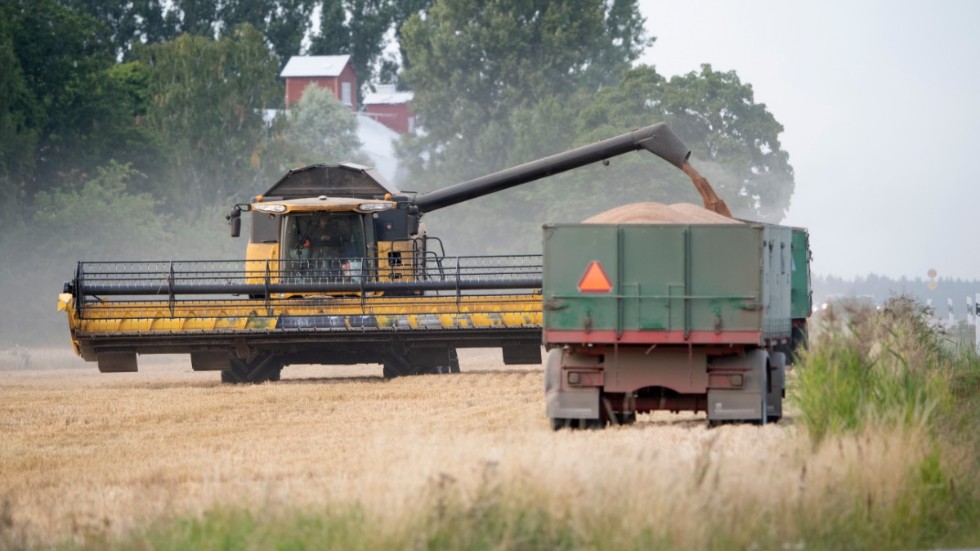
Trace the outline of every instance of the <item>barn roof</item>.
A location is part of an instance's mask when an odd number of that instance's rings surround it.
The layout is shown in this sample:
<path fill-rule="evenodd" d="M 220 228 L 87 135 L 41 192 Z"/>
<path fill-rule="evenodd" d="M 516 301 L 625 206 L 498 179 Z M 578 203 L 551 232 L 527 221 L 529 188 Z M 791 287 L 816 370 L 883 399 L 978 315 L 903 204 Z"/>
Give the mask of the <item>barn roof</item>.
<path fill-rule="evenodd" d="M 293 77 L 338 77 L 350 60 L 350 55 L 334 55 L 332 56 L 292 56 L 283 69 L 280 76 L 284 78 Z"/>

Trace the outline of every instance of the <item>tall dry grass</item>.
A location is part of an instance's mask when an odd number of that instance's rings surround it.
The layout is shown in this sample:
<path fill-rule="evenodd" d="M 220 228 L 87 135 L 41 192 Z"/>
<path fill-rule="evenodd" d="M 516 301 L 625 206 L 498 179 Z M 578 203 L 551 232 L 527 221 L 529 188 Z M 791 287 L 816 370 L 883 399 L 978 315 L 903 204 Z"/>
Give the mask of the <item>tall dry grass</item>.
<path fill-rule="evenodd" d="M 967 474 L 975 463 L 967 448 L 953 446 L 919 425 L 889 424 L 828 433 L 816 442 L 794 412 L 780 425 L 706 427 L 702 416 L 661 414 L 644 416 L 633 426 L 594 431 L 550 431 L 544 415 L 540 369 L 507 369 L 494 352 L 463 351 L 464 374 L 381 380 L 379 367 L 286 368 L 281 384 L 223 387 L 214 373 L 192 373 L 185 360 L 156 360 L 138 374 L 98 375 L 93 366 L 65 355 L 30 351 L 29 369 L 22 354 L 0 353 L 0 532 L 0 545 L 136 549 L 413 548 L 885 548 L 970 543 L 969 508 L 976 484 Z"/>

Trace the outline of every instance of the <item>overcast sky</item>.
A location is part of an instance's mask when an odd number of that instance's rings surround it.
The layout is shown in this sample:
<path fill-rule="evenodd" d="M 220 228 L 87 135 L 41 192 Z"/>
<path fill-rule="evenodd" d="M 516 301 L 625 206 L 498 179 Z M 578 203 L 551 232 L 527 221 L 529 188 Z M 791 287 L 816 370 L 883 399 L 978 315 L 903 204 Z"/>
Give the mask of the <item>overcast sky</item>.
<path fill-rule="evenodd" d="M 756 102 L 764 103 L 785 129 L 780 138 L 795 170 L 796 187 L 786 224 L 809 227 L 816 274 L 848 276 L 873 274 L 924 278 L 931 267 L 943 277 L 980 278 L 980 106 L 980 1 L 922 1 L 884 0 L 864 1 L 706 0 L 690 1 L 639 0 L 649 33 L 658 39 L 641 60 L 667 76 L 687 73 L 708 62 L 717 70 L 733 70 L 754 89 Z"/>

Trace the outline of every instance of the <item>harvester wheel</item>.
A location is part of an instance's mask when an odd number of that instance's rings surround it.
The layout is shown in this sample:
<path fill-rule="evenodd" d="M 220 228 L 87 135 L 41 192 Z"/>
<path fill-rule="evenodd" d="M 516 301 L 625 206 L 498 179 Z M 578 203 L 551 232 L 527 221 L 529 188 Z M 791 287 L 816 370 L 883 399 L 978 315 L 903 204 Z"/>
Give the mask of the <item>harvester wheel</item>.
<path fill-rule="evenodd" d="M 460 373 L 460 368 L 458 356 L 455 348 L 448 348 L 448 359 L 446 359 L 444 364 L 434 365 L 430 367 L 418 369 L 419 373 L 441 374 Z"/>
<path fill-rule="evenodd" d="M 444 348 L 424 354 L 410 355 L 408 360 L 412 365 L 411 374 L 442 374 L 459 373 L 460 371 L 458 356 L 455 347 Z"/>
<path fill-rule="evenodd" d="M 232 368 L 230 369 L 226 369 L 221 371 L 221 382 L 227 384 L 239 384 L 245 382 L 240 375 L 236 369 Z"/>
<path fill-rule="evenodd" d="M 256 353 L 244 361 L 233 356 L 231 360 L 231 368 L 222 370 L 221 375 L 222 383 L 238 384 L 272 382 L 279 381 L 281 377 L 282 363 L 278 357 L 270 353 Z"/>
<path fill-rule="evenodd" d="M 383 363 L 383 378 L 388 379 L 414 374 L 412 366 L 407 357 L 403 355 L 394 353 L 389 353 L 385 355 Z"/>
<path fill-rule="evenodd" d="M 460 365 L 456 348 L 450 348 L 449 351 L 450 360 L 449 367 L 449 373 L 461 373 Z"/>

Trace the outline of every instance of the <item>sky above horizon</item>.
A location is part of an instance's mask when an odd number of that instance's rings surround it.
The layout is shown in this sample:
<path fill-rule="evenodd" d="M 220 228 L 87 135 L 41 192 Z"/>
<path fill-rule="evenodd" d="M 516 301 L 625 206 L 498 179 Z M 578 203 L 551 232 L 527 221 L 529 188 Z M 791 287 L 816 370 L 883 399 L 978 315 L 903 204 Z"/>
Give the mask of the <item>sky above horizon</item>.
<path fill-rule="evenodd" d="M 972 244 L 980 232 L 980 186 L 974 185 L 973 162 L 980 154 L 980 34 L 973 29 L 980 18 L 980 2 L 947 0 L 933 2 L 898 0 L 784 2 L 779 0 L 670 2 L 662 0 L 638 0 L 649 32 L 657 41 L 640 59 L 667 77 L 687 73 L 707 63 L 720 72 L 732 70 L 753 87 L 756 103 L 763 103 L 785 128 L 779 139 L 794 168 L 796 187 L 785 224 L 807 227 L 810 231 L 814 273 L 849 277 L 872 274 L 926 278 L 928 269 L 936 269 L 940 277 L 980 279 L 980 255 Z"/>

